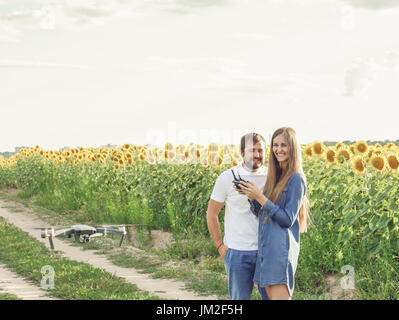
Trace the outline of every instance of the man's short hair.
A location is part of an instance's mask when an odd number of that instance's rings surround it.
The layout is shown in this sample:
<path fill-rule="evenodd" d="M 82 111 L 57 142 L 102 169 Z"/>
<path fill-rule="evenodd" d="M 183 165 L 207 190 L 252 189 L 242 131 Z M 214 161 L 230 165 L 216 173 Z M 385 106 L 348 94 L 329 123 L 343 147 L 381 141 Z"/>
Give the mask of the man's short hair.
<path fill-rule="evenodd" d="M 266 147 L 266 142 L 263 136 L 257 133 L 249 133 L 241 137 L 241 141 L 240 146 L 241 153 L 244 153 L 245 149 L 245 145 L 250 141 L 253 143 L 251 144 L 255 144 L 259 142 L 264 142 L 264 143 Z"/>

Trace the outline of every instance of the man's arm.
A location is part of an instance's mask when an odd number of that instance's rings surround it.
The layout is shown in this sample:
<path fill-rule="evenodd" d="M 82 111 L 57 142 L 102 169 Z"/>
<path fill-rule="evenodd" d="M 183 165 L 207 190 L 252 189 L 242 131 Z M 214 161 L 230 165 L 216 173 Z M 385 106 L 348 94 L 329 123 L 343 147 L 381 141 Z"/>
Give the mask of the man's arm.
<path fill-rule="evenodd" d="M 209 232 L 216 248 L 218 248 L 218 252 L 223 260 L 228 248 L 223 243 L 221 237 L 220 226 L 218 216 L 224 204 L 223 202 L 218 202 L 214 200 L 210 199 L 208 206 L 207 213 L 207 223 Z"/>

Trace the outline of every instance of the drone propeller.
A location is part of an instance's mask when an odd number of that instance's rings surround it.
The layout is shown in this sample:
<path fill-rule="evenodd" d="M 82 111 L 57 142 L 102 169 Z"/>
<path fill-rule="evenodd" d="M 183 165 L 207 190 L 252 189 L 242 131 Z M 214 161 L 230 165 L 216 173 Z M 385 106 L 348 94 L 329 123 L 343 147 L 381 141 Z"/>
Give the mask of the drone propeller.
<path fill-rule="evenodd" d="M 104 224 L 100 225 L 95 225 L 96 228 L 103 227 L 111 228 L 112 227 L 119 227 L 136 226 L 144 226 L 144 224 Z"/>

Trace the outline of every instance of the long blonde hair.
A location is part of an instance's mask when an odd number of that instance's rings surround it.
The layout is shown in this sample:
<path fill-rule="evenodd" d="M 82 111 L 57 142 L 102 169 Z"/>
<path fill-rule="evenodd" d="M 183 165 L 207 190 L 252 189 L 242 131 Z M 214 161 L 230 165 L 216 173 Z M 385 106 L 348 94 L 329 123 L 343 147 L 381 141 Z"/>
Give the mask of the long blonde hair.
<path fill-rule="evenodd" d="M 268 164 L 268 170 L 266 182 L 263 192 L 268 199 L 275 203 L 277 203 L 287 182 L 293 173 L 300 173 L 305 179 L 306 184 L 306 178 L 303 171 L 302 164 L 302 154 L 300 146 L 298 143 L 295 130 L 289 127 L 282 127 L 275 131 L 272 137 L 270 147 L 270 152 Z M 289 151 L 289 156 L 287 164 L 284 171 L 280 166 L 273 152 L 273 147 L 274 139 L 281 134 L 284 136 L 287 142 Z M 299 217 L 300 232 L 302 233 L 307 231 L 307 225 L 311 222 L 309 210 L 310 211 L 309 198 L 306 191 L 303 201 L 302 207 L 300 208 Z"/>

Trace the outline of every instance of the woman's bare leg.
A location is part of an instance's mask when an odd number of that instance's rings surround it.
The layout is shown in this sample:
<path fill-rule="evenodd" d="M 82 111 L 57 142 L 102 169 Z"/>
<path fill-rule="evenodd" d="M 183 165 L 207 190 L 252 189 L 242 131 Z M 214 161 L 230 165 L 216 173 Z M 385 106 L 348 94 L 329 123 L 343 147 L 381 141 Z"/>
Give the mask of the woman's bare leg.
<path fill-rule="evenodd" d="M 270 300 L 291 300 L 287 286 L 288 285 L 282 284 L 276 284 L 278 285 L 274 285 L 266 286 L 265 288 L 267 293 Z"/>

